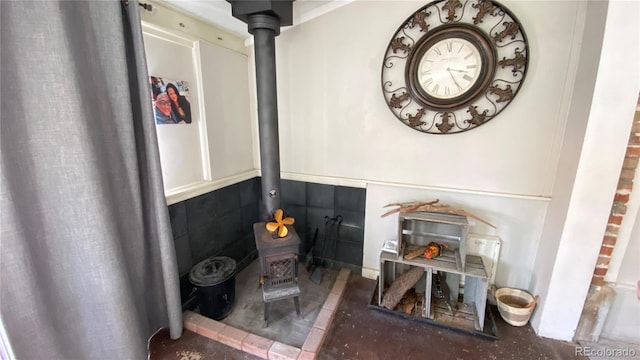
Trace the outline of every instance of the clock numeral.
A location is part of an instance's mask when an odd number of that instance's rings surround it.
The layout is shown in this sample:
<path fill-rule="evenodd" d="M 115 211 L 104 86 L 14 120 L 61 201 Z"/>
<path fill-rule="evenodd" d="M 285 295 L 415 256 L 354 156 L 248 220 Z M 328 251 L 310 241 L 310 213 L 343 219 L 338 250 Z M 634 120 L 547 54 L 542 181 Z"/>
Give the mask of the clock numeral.
<path fill-rule="evenodd" d="M 434 50 L 437 55 L 441 56 L 442 54 L 439 48 L 435 48 Z"/>
<path fill-rule="evenodd" d="M 446 96 L 450 95 L 450 90 L 448 86 L 446 86 L 445 89 L 445 95 L 448 95 Z"/>
<path fill-rule="evenodd" d="M 473 78 L 467 74 L 464 74 L 463 76 L 463 80 L 464 79 L 468 81 L 471 81 Z"/>
<path fill-rule="evenodd" d="M 450 41 L 449 40 L 446 44 L 447 50 L 448 52 L 452 52 L 453 48 L 453 43 Z"/>
<path fill-rule="evenodd" d="M 439 89 L 439 85 L 437 84 L 435 85 L 434 85 L 433 89 L 433 93 L 436 94 L 437 94 Z"/>
<path fill-rule="evenodd" d="M 460 53 L 465 46 L 464 44 L 461 44 L 460 48 L 458 49 L 457 53 Z"/>
<path fill-rule="evenodd" d="M 423 82 L 424 87 L 425 86 L 426 87 L 433 82 L 433 79 L 431 78 L 429 78 L 427 79 Z"/>
<path fill-rule="evenodd" d="M 472 55 L 473 57 L 473 52 L 470 53 L 464 57 L 465 60 L 471 57 Z"/>
<path fill-rule="evenodd" d="M 462 87 L 456 82 L 455 84 L 460 92 L 461 90 L 462 92 Z"/>
<path fill-rule="evenodd" d="M 429 75 L 431 73 L 431 69 L 429 69 L 424 71 L 421 73 L 424 75 Z"/>
<path fill-rule="evenodd" d="M 471 64 L 473 65 L 467 65 L 466 68 L 469 69 L 475 68 L 478 66 L 475 64 Z"/>

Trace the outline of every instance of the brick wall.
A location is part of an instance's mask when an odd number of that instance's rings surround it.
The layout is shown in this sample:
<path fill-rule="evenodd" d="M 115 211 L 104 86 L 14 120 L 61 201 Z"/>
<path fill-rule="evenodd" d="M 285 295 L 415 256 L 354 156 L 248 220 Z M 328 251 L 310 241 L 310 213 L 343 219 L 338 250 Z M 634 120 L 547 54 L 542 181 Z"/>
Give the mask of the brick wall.
<path fill-rule="evenodd" d="M 616 193 L 613 202 L 606 230 L 601 247 L 598 259 L 592 280 L 592 284 L 597 285 L 603 285 L 605 277 L 608 271 L 612 253 L 617 241 L 618 233 L 620 225 L 627 211 L 627 206 L 634 183 L 634 177 L 640 158 L 640 97 L 637 105 L 630 136 L 625 157 L 621 171 Z"/>

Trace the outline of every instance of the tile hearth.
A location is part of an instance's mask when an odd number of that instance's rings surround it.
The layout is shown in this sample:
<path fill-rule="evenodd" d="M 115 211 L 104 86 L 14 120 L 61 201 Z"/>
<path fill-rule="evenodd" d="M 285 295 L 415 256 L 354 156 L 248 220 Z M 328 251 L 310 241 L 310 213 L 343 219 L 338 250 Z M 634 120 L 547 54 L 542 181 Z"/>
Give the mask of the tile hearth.
<path fill-rule="evenodd" d="M 260 261 L 256 260 L 236 276 L 236 299 L 233 312 L 226 318 L 219 321 L 213 320 L 191 311 L 186 311 L 183 315 L 185 329 L 192 331 L 213 340 L 231 347 L 262 358 L 295 359 L 311 359 L 316 357 L 339 304 L 351 271 L 344 268 L 339 272 L 325 268 L 321 284 L 317 285 L 309 280 L 309 275 L 303 265 L 300 266 L 299 273 L 301 317 L 296 316 L 293 300 L 289 299 L 271 303 L 268 327 L 264 327 L 262 291 L 258 284 Z"/>

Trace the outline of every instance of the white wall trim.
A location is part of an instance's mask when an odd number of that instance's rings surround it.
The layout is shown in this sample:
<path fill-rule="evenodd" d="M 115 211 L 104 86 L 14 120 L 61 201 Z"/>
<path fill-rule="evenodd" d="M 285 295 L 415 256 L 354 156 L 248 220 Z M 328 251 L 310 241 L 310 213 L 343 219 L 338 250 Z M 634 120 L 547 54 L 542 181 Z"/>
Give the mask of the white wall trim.
<path fill-rule="evenodd" d="M 153 24 L 164 29 L 170 29 L 183 35 L 188 36 L 194 39 L 202 39 L 208 42 L 228 49 L 246 55 L 246 50 L 243 44 L 243 38 L 226 30 L 221 29 L 207 21 L 202 20 L 166 2 L 152 1 L 153 7 L 152 11 L 140 11 L 141 15 L 142 23 L 147 25 Z"/>
<path fill-rule="evenodd" d="M 191 48 L 197 40 L 196 38 L 185 34 L 180 34 L 175 32 L 145 21 L 141 21 L 143 32 L 149 35 L 154 36 L 161 39 L 165 41 L 171 42 L 179 45 Z"/>
<path fill-rule="evenodd" d="M 423 185 L 376 181 L 367 181 L 368 184 L 372 184 L 397 187 L 417 189 L 425 190 L 440 191 L 475 195 L 490 196 L 495 197 L 517 199 L 541 201 L 549 202 L 552 198 L 548 196 L 538 196 L 519 194 L 502 193 L 469 189 L 450 188 L 446 187 L 430 186 Z"/>
<path fill-rule="evenodd" d="M 379 271 L 378 269 L 374 269 L 363 267 L 362 270 L 362 277 L 370 279 L 377 279 L 377 278 L 379 275 Z"/>
<path fill-rule="evenodd" d="M 321 176 L 309 174 L 294 173 L 286 172 L 282 172 L 281 175 L 282 178 L 288 180 L 316 183 L 329 185 L 344 186 L 359 188 L 366 188 L 367 182 L 363 180 L 335 177 L 325 176 Z"/>
<path fill-rule="evenodd" d="M 283 179 L 324 184 L 330 185 L 345 186 L 360 188 L 366 188 L 368 184 L 372 184 L 388 186 L 427 190 L 433 190 L 486 196 L 541 201 L 550 201 L 551 197 L 491 192 L 468 189 L 462 189 L 421 185 L 390 182 L 375 181 L 360 179 L 353 179 L 337 177 L 323 176 L 286 172 L 282 172 L 281 175 Z"/>
<path fill-rule="evenodd" d="M 469 189 L 462 189 L 402 183 L 377 181 L 373 180 L 359 179 L 325 176 L 287 172 L 281 172 L 281 178 L 289 180 L 300 181 L 323 184 L 341 186 L 346 186 L 358 188 L 366 188 L 369 184 L 425 190 L 443 191 L 448 192 L 497 197 L 504 198 L 528 200 L 541 201 L 547 202 L 551 200 L 551 197 L 543 196 L 538 196 L 492 192 Z"/>
<path fill-rule="evenodd" d="M 368 184 L 372 184 L 416 189 L 444 191 L 448 192 L 516 199 L 532 200 L 537 201 L 550 201 L 549 197 L 497 193 L 474 190 L 457 189 L 407 184 L 374 181 L 370 181 L 359 179 L 355 179 L 286 172 L 281 172 L 281 179 L 313 183 L 360 188 L 367 188 Z M 169 205 L 227 186 L 255 177 L 261 176 L 261 170 L 255 169 L 213 181 L 204 181 L 169 190 L 165 194 Z"/>
<path fill-rule="evenodd" d="M 195 41 L 193 48 L 194 72 L 196 79 L 196 84 L 198 95 L 198 103 L 200 114 L 204 115 L 200 117 L 206 121 L 199 121 L 200 148 L 202 164 L 201 163 L 203 178 L 206 182 L 212 180 L 212 172 L 208 138 L 207 123 L 205 113 L 206 115 L 206 110 L 204 98 L 204 83 L 202 70 L 203 66 L 201 59 L 201 41 Z"/>
<path fill-rule="evenodd" d="M 252 170 L 213 181 L 203 181 L 177 188 L 167 192 L 166 194 L 167 205 L 174 204 L 221 188 L 259 176 L 259 172 L 256 170 Z"/>

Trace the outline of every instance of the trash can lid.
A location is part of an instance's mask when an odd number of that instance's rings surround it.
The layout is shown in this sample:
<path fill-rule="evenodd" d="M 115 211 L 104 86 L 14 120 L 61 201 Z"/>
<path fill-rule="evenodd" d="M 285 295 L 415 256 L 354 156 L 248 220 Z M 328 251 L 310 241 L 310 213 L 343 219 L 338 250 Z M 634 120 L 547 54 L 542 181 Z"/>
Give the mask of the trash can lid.
<path fill-rule="evenodd" d="M 227 257 L 214 257 L 212 256 L 198 263 L 191 269 L 189 277 L 191 283 L 197 286 L 209 286 L 218 284 L 225 281 L 235 274 L 236 267 L 236 263 L 234 259 Z"/>

